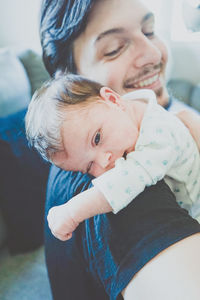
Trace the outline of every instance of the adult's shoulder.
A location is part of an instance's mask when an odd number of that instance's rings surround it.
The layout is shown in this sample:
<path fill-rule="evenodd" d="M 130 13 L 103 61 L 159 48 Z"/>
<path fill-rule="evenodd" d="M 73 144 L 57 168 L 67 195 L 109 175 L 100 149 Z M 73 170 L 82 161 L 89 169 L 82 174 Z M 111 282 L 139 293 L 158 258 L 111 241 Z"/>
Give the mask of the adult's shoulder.
<path fill-rule="evenodd" d="M 199 114 L 199 112 L 191 106 L 190 106 L 183 102 L 173 97 L 170 97 L 170 99 L 168 107 L 166 107 L 167 110 L 173 113 L 177 113 L 182 110 L 186 110 L 194 112 L 198 114 Z"/>
<path fill-rule="evenodd" d="M 118 299 L 121 291 L 126 287 L 128 283 L 133 277 L 146 263 L 171 244 L 178 239 L 181 231 L 182 222 L 187 218 L 187 212 L 179 207 L 174 196 L 169 188 L 164 181 L 160 181 L 155 185 L 147 188 L 126 207 L 117 214 L 110 213 L 96 216 L 85 221 L 86 236 L 85 237 L 85 260 L 88 261 L 89 270 L 103 285 L 111 299 Z M 178 227 L 178 231 L 174 229 Z"/>
<path fill-rule="evenodd" d="M 47 188 L 47 202 L 51 202 L 52 204 L 57 205 L 64 203 L 75 195 L 89 188 L 91 184 L 92 177 L 87 174 L 84 174 L 80 172 L 65 171 L 53 165 L 52 166 L 50 170 Z"/>

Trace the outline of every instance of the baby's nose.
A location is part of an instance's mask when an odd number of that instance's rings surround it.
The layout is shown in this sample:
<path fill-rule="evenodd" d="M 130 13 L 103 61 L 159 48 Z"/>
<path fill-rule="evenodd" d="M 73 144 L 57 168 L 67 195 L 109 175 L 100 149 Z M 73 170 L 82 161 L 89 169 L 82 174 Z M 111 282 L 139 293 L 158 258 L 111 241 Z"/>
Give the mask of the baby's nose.
<path fill-rule="evenodd" d="M 98 162 L 102 169 L 103 167 L 103 169 L 107 168 L 107 167 L 109 164 L 111 160 L 112 154 L 111 152 L 105 152 L 107 153 L 103 153 L 99 155 L 99 162 Z"/>

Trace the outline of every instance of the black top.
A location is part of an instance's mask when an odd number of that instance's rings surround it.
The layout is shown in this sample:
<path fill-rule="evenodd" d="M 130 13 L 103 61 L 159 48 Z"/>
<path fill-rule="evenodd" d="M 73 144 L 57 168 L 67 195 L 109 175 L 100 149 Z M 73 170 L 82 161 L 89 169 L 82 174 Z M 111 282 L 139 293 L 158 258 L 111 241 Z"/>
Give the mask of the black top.
<path fill-rule="evenodd" d="M 125 208 L 116 215 L 112 213 L 99 215 L 89 219 L 79 225 L 73 234 L 73 238 L 66 242 L 60 241 L 53 237 L 49 231 L 47 224 L 45 238 L 47 264 L 53 293 L 55 300 L 71 299 L 76 300 L 93 300 L 122 299 L 121 292 L 127 285 L 137 271 L 141 269 L 145 264 L 161 251 L 177 241 L 182 239 L 187 236 L 200 231 L 200 227 L 198 223 L 190 217 L 186 211 L 180 208 L 176 202 L 175 198 L 166 184 L 162 181 L 148 188 L 135 199 Z M 90 185 L 91 177 L 79 173 L 63 171 L 53 166 L 50 173 L 47 195 L 46 213 L 51 206 L 65 203 L 68 200 L 75 194 L 85 189 Z"/>

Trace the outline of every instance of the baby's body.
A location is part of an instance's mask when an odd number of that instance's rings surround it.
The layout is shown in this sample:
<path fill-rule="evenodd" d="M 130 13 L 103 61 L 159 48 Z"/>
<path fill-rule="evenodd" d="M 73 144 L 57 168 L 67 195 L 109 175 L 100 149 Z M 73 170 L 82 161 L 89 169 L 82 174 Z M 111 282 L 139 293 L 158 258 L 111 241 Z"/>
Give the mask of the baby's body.
<path fill-rule="evenodd" d="M 78 195 L 62 206 L 58 207 L 52 208 L 48 215 L 49 226 L 53 229 L 53 233 L 61 240 L 66 240 L 70 238 L 73 231 L 81 221 L 98 214 L 110 212 L 116 213 L 129 204 L 139 194 L 143 191 L 145 187 L 156 183 L 160 180 L 164 178 L 167 183 L 175 194 L 177 200 L 181 207 L 187 209 L 191 216 L 200 221 L 200 158 L 197 146 L 189 131 L 177 117 L 163 109 L 156 101 L 155 95 L 148 90 L 142 90 L 126 94 L 126 100 L 135 101 L 134 114 L 141 116 L 139 123 L 139 134 L 133 143 L 133 147 L 134 151 L 127 153 L 126 157 L 120 157 L 115 162 L 115 167 L 107 171 L 93 180 L 94 188 Z M 144 97 L 148 99 L 144 106 Z M 139 100 L 142 105 L 136 105 Z M 131 102 L 127 103 L 131 106 Z M 143 98 L 141 101 L 138 98 Z"/>
<path fill-rule="evenodd" d="M 115 168 L 105 173 L 99 177 L 93 180 L 94 186 L 100 190 L 111 206 L 115 214 L 126 206 L 139 194 L 143 191 L 145 187 L 155 184 L 160 180 L 164 178 L 167 183 L 176 197 L 178 203 L 189 212 L 192 216 L 200 221 L 200 158 L 198 148 L 189 131 L 176 116 L 168 112 L 156 103 L 156 98 L 152 97 L 149 102 L 144 114 L 140 127 L 140 132 L 135 146 L 135 150 L 127 155 L 126 159 L 122 157 L 116 161 Z M 139 96 L 137 92 L 128 94 L 129 99 Z"/>

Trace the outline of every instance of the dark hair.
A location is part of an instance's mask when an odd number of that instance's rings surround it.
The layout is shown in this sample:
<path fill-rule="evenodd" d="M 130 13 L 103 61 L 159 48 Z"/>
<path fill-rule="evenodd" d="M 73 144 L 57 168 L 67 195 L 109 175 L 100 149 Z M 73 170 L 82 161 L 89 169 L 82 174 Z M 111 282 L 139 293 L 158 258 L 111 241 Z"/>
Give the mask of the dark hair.
<path fill-rule="evenodd" d="M 72 73 L 76 73 L 76 68 L 73 57 L 73 42 L 84 30 L 87 24 L 89 14 L 91 10 L 94 5 L 98 0 L 43 0 L 41 8 L 40 31 L 40 37 L 43 53 L 43 59 L 45 66 L 47 70 L 51 76 L 58 70 L 64 71 L 68 71 Z"/>

